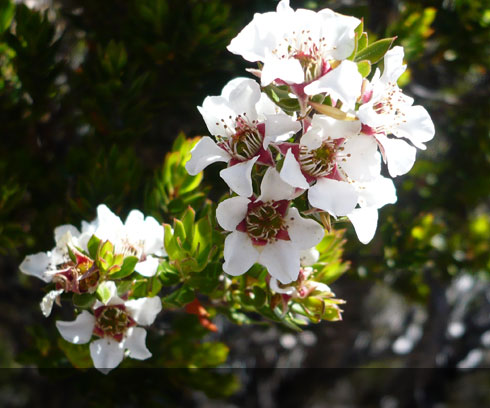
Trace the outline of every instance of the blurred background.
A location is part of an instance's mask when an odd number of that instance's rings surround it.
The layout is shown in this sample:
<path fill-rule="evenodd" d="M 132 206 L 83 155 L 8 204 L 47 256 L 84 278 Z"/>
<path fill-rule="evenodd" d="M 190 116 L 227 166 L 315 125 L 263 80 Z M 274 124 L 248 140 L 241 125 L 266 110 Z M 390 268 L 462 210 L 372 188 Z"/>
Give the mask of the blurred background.
<path fill-rule="evenodd" d="M 231 325 L 223 318 L 215 319 L 221 331 L 214 336 L 231 348 L 225 368 L 195 373 L 174 369 L 142 371 L 116 370 L 107 377 L 68 369 L 52 371 L 46 367 L 70 367 L 56 346 L 55 318 L 44 319 L 39 310 L 42 282 L 21 275 L 17 268 L 25 255 L 52 248 L 54 226 L 94 219 L 96 205 L 105 203 L 123 217 L 136 207 L 166 223 L 170 220 L 154 192 L 163 159 L 180 131 L 189 137 L 206 134 L 206 127 L 196 108 L 207 95 L 217 95 L 231 78 L 248 74 L 243 69 L 253 66 L 226 51 L 226 44 L 251 20 L 254 13 L 274 10 L 277 3 L 271 0 L 63 0 L 0 0 L 0 368 L 0 407 L 71 406 L 365 407 L 457 407 L 490 406 L 490 333 L 490 134 L 490 8 L 478 0 L 413 1 L 387 0 L 292 1 L 290 6 L 317 9 L 326 8 L 363 18 L 371 39 L 397 35 L 396 45 L 404 46 L 409 69 L 401 80 L 404 91 L 430 111 L 437 133 L 408 175 L 397 178 L 398 204 L 382 208 L 376 238 L 367 246 L 358 243 L 351 225 L 338 225 L 347 229 L 344 259 L 351 263 L 348 272 L 331 287 L 339 298 L 347 299 L 342 322 L 318 324 L 297 335 L 280 327 Z M 213 165 L 204 176 L 212 197 L 219 197 L 223 183 L 213 184 L 221 167 Z M 121 387 L 129 379 L 133 387 Z"/>

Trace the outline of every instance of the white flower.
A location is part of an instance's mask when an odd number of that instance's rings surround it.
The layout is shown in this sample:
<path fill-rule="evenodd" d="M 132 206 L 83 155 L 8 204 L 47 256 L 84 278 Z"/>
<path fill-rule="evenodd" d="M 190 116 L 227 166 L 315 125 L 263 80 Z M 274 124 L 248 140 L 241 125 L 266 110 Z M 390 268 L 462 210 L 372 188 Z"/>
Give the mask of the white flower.
<path fill-rule="evenodd" d="M 260 91 L 260 86 L 253 80 L 245 78 L 236 78 L 228 83 L 222 90 L 221 96 L 210 96 L 205 99 L 202 107 L 198 108 L 204 119 L 210 133 L 216 137 L 218 144 L 208 137 L 203 137 L 191 151 L 192 157 L 186 164 L 187 171 L 192 175 L 197 174 L 210 164 L 219 161 L 223 161 L 229 164 L 228 168 L 221 170 L 220 174 L 231 189 L 244 196 L 249 196 L 253 193 L 250 186 L 252 168 L 255 162 L 270 165 L 274 164 L 273 158 L 267 147 L 271 141 L 286 140 L 301 129 L 301 124 L 278 109 L 267 96 Z"/>
<path fill-rule="evenodd" d="M 296 280 L 300 269 L 300 251 L 314 246 L 320 242 L 324 234 L 323 228 L 315 221 L 302 218 L 297 209 L 289 207 L 290 201 L 294 196 L 295 192 L 294 188 L 281 180 L 275 169 L 269 168 L 264 176 L 261 185 L 261 195 L 256 199 L 251 199 L 241 196 L 232 197 L 219 204 L 216 213 L 218 221 L 222 228 L 232 232 L 225 238 L 224 259 L 223 271 L 233 276 L 241 275 L 256 263 L 265 266 L 270 274 L 284 284 Z"/>
<path fill-rule="evenodd" d="M 151 325 L 162 308 L 161 301 L 158 297 L 146 298 L 124 301 L 117 296 L 117 289 L 114 282 L 108 281 L 100 284 L 111 293 L 104 304 L 97 301 L 93 308 L 93 314 L 87 311 L 82 311 L 74 321 L 57 321 L 56 325 L 62 337 L 69 342 L 76 344 L 87 344 L 92 338 L 92 334 L 101 338 L 90 342 L 90 354 L 95 368 L 106 374 L 121 363 L 125 355 L 135 359 L 142 360 L 149 358 L 151 354 L 146 345 L 146 330 L 135 325 Z"/>
<path fill-rule="evenodd" d="M 397 84 L 397 80 L 407 67 L 403 63 L 404 52 L 402 47 L 397 46 L 387 52 L 384 58 L 384 71 L 380 77 L 380 70 L 376 70 L 369 89 L 362 98 L 367 101 L 358 110 L 357 115 L 363 124 L 363 132 L 375 137 L 379 144 L 390 174 L 393 177 L 407 173 L 415 163 L 416 147 L 425 151 L 425 143 L 433 138 L 435 131 L 433 123 L 427 111 L 421 106 L 413 106 L 413 99 L 403 94 Z M 388 138 L 387 134 L 393 134 L 397 138 Z M 413 145 L 409 144 L 404 139 L 409 140 Z"/>
<path fill-rule="evenodd" d="M 116 254 L 120 254 L 136 256 L 139 260 L 135 267 L 135 271 L 144 276 L 150 277 L 156 274 L 159 263 L 158 257 L 166 256 L 164 245 L 164 228 L 156 219 L 150 216 L 145 217 L 139 210 L 132 210 L 129 214 L 124 224 L 118 216 L 113 213 L 106 205 L 98 205 L 97 210 L 96 228 L 93 235 L 104 241 L 108 240 L 114 245 Z"/>
<path fill-rule="evenodd" d="M 62 292 L 71 292 L 78 293 L 93 292 L 97 285 L 99 278 L 98 270 L 92 270 L 93 261 L 75 248 L 87 251 L 87 243 L 94 229 L 94 225 L 83 221 L 82 226 L 82 232 L 72 225 L 63 225 L 56 228 L 54 232 L 56 246 L 51 251 L 45 252 L 40 252 L 36 254 L 26 256 L 19 268 L 21 272 L 27 275 L 34 276 L 46 282 L 55 282 L 56 289 L 49 292 L 43 299 L 40 304 L 42 312 L 46 317 L 50 315 L 54 303 Z M 76 262 L 71 261 L 68 251 L 69 246 L 76 258 Z"/>
<path fill-rule="evenodd" d="M 356 18 L 339 14 L 325 8 L 318 12 L 302 9 L 293 10 L 289 5 L 289 0 L 282 0 L 277 7 L 277 11 L 254 15 L 253 19 L 230 43 L 228 50 L 252 62 L 262 61 L 261 84 L 265 86 L 276 80 L 287 84 L 308 85 L 305 89 L 306 94 L 313 94 L 321 92 L 330 92 L 333 98 L 339 98 L 350 106 L 360 92 L 362 78 L 357 69 L 356 64 L 350 61 L 343 61 L 338 67 L 338 62 L 346 59 L 353 52 L 355 45 L 355 29 L 361 22 Z M 296 92 L 302 92 L 299 87 Z"/>
<path fill-rule="evenodd" d="M 311 206 L 326 211 L 335 217 L 347 215 L 355 208 L 358 202 L 360 193 L 356 183 L 372 180 L 379 176 L 381 168 L 380 158 L 375 140 L 368 136 L 360 134 L 361 125 L 359 121 L 341 121 L 322 115 L 314 115 L 310 129 L 305 133 L 297 145 L 289 144 L 279 145 L 279 149 L 285 154 L 285 160 L 280 173 L 281 179 L 295 187 L 308 190 L 308 199 Z"/>

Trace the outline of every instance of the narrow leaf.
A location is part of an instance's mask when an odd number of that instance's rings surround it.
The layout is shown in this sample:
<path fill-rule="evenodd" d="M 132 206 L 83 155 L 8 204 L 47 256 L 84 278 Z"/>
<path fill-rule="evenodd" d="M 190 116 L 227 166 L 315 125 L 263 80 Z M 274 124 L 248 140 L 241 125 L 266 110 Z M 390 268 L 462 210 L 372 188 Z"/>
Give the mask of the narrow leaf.
<path fill-rule="evenodd" d="M 388 38 L 377 41 L 368 46 L 361 51 L 358 52 L 354 60 L 356 62 L 364 60 L 369 60 L 373 65 L 377 62 L 382 59 L 391 46 L 396 37 L 391 37 L 393 38 Z"/>

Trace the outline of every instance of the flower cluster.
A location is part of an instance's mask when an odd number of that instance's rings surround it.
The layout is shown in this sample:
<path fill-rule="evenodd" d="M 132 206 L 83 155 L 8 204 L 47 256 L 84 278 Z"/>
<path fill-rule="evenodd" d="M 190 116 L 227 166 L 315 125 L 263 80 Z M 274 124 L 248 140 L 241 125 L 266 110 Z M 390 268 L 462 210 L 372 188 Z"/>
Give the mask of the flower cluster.
<path fill-rule="evenodd" d="M 72 225 L 65 225 L 57 227 L 54 232 L 56 245 L 52 250 L 27 256 L 20 266 L 20 270 L 25 274 L 37 277 L 51 284 L 52 289 L 45 296 L 41 303 L 41 310 L 46 317 L 50 315 L 55 302 L 61 305 L 60 297 L 64 293 L 73 293 L 73 303 L 82 311 L 73 322 L 57 322 L 57 326 L 63 338 L 71 343 L 82 344 L 89 342 L 93 336 L 100 338 L 90 343 L 90 353 L 95 367 L 105 373 L 117 366 L 123 360 L 125 348 L 129 357 L 142 360 L 152 356 L 145 346 L 146 330 L 135 325 L 151 325 L 161 309 L 161 300 L 157 297 L 134 298 L 128 285 L 116 285 L 115 281 L 120 283 L 135 272 L 145 277 L 150 277 L 156 274 L 159 263 L 158 258 L 166 255 L 163 243 L 165 229 L 152 217 L 146 217 L 138 210 L 131 211 L 124 223 L 104 205 L 99 205 L 97 209 L 97 218 L 91 222 L 82 221 L 81 231 Z"/>
<path fill-rule="evenodd" d="M 330 228 L 330 219 L 348 218 L 352 223 L 360 241 L 367 244 L 375 234 L 379 208 L 397 201 L 393 180 L 382 175 L 383 161 L 391 178 L 404 174 L 413 167 L 417 148 L 425 150 L 425 143 L 434 137 L 434 126 L 424 107 L 413 105 L 413 99 L 403 94 L 396 82 L 405 69 L 402 46 L 389 49 L 394 39 L 384 39 L 368 45 L 367 35 L 360 20 L 325 9 L 318 12 L 303 9 L 293 10 L 287 0 L 281 0 L 275 12 L 259 14 L 231 41 L 228 50 L 251 62 L 259 63 L 258 69 L 249 69 L 261 82 L 245 78 L 232 79 L 224 88 L 220 96 L 208 96 L 199 110 L 212 137 L 203 137 L 193 150 L 186 167 L 190 174 L 197 174 L 211 163 L 222 161 L 228 164 L 219 174 L 235 195 L 221 202 L 216 211 L 218 223 L 228 234 L 225 241 L 223 270 L 233 276 L 244 274 L 256 263 L 263 265 L 271 275 L 270 286 L 274 292 L 299 298 L 321 291 L 327 296 L 331 293 L 327 286 L 310 280 L 312 272 L 300 265 L 301 252 L 316 246 L 324 237 L 324 227 Z M 384 61 L 382 74 L 378 68 L 370 75 L 372 66 L 380 60 Z"/>

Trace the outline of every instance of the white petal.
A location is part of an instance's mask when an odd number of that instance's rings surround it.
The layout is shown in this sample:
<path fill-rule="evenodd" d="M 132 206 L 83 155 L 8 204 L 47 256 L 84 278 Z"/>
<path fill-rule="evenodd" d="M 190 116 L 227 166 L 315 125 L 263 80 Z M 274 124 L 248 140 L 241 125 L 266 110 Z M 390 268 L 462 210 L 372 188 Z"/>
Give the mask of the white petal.
<path fill-rule="evenodd" d="M 261 92 L 260 85 L 255 81 L 249 78 L 238 77 L 232 80 L 222 89 L 222 96 L 228 100 L 229 106 L 236 114 L 233 116 L 243 115 L 245 114 L 249 121 L 257 120 L 257 114 L 255 106 L 259 101 L 261 96 Z"/>
<path fill-rule="evenodd" d="M 402 75 L 406 68 L 406 65 L 403 65 L 403 60 L 404 54 L 403 47 L 399 46 L 395 46 L 385 54 L 384 59 L 384 68 L 383 73 L 380 79 L 386 83 L 396 83 L 399 77 Z"/>
<path fill-rule="evenodd" d="M 262 86 L 267 86 L 276 79 L 280 79 L 289 84 L 300 84 L 304 82 L 304 72 L 298 59 L 279 59 L 274 57 L 270 57 L 265 60 L 261 75 L 261 82 Z"/>
<path fill-rule="evenodd" d="M 53 290 L 47 293 L 43 298 L 40 304 L 40 307 L 42 312 L 45 317 L 48 317 L 51 313 L 54 302 L 59 295 L 64 292 L 63 288 L 58 290 Z"/>
<path fill-rule="evenodd" d="M 270 201 L 289 200 L 294 196 L 295 188 L 282 180 L 279 174 L 276 169 L 271 167 L 267 169 L 267 170 L 262 180 L 261 185 L 261 194 L 257 200 L 265 202 Z"/>
<path fill-rule="evenodd" d="M 124 346 L 122 342 L 120 343 L 111 338 L 103 338 L 93 341 L 90 345 L 90 354 L 95 368 L 105 374 L 106 374 L 117 366 L 122 362 L 124 355 Z"/>
<path fill-rule="evenodd" d="M 324 141 L 328 136 L 324 131 L 322 127 L 313 126 L 300 138 L 300 144 L 308 148 L 308 150 L 314 150 L 320 147 Z"/>
<path fill-rule="evenodd" d="M 283 24 L 281 17 L 282 13 L 269 12 L 262 14 L 255 14 L 253 20 L 233 39 L 227 48 L 231 52 L 241 56 L 248 61 L 252 62 L 264 60 L 266 55 L 270 54 L 272 50 L 276 47 L 284 29 L 282 28 Z"/>
<path fill-rule="evenodd" d="M 304 189 L 309 189 L 309 184 L 303 174 L 302 174 L 300 166 L 290 148 L 286 155 L 281 169 L 280 174 L 281 179 L 292 186 Z"/>
<path fill-rule="evenodd" d="M 224 229 L 228 231 L 234 231 L 236 227 L 241 221 L 245 219 L 250 201 L 249 199 L 240 196 L 236 196 L 225 200 L 219 204 L 216 210 L 216 214 L 217 220 L 220 226 Z"/>
<path fill-rule="evenodd" d="M 355 136 L 359 134 L 361 129 L 361 122 L 357 120 L 338 120 L 328 116 L 319 114 L 314 114 L 311 125 L 314 127 L 320 127 L 323 131 L 324 135 L 324 139 L 330 138 L 334 139 L 343 138 L 347 138 Z"/>
<path fill-rule="evenodd" d="M 253 194 L 252 180 L 251 175 L 252 169 L 255 163 L 258 159 L 258 155 L 249 160 L 230 166 L 220 171 L 220 175 L 229 187 L 235 192 L 241 196 L 248 197 Z"/>
<path fill-rule="evenodd" d="M 186 162 L 185 167 L 187 171 L 190 175 L 196 175 L 210 164 L 216 162 L 222 161 L 227 162 L 232 158 L 226 151 L 221 148 L 209 137 L 205 136 L 197 143 L 191 151 L 191 158 Z"/>
<path fill-rule="evenodd" d="M 60 241 L 61 245 L 66 245 L 66 243 L 65 242 L 61 243 L 62 238 L 66 235 L 71 238 L 72 237 L 78 237 L 80 234 L 79 230 L 75 227 L 73 225 L 67 224 L 68 225 L 63 225 L 56 227 L 54 231 L 55 237 L 55 242 L 58 244 Z"/>
<path fill-rule="evenodd" d="M 338 162 L 340 166 L 351 179 L 358 181 L 370 180 L 379 176 L 381 169 L 381 159 L 376 141 L 373 137 L 361 134 L 347 139 L 344 144 L 342 154 L 343 158 Z"/>
<path fill-rule="evenodd" d="M 144 228 L 144 214 L 140 211 L 135 209 L 130 211 L 128 215 L 124 224 L 126 230 L 129 236 L 135 234 L 140 235 L 140 231 Z"/>
<path fill-rule="evenodd" d="M 351 212 L 356 206 L 358 199 L 358 193 L 352 185 L 346 182 L 323 178 L 318 180 L 316 184 L 309 189 L 308 194 L 308 200 L 312 206 L 328 212 L 334 216 L 344 216 Z"/>
<path fill-rule="evenodd" d="M 167 255 L 164 248 L 164 227 L 154 218 L 148 215 L 145 219 L 143 230 L 144 231 L 143 238 L 145 242 L 144 245 L 144 254 L 148 255 L 151 254 L 159 256 L 165 256 Z"/>
<path fill-rule="evenodd" d="M 104 241 L 107 240 L 111 241 L 114 245 L 120 239 L 124 226 L 120 218 L 116 215 L 105 205 L 99 205 L 97 208 L 97 220 L 98 224 L 97 229 L 94 233 L 98 238 Z"/>
<path fill-rule="evenodd" d="M 293 9 L 290 7 L 289 0 L 281 0 L 278 4 L 276 8 L 276 11 L 279 13 L 289 13 L 293 12 Z"/>
<path fill-rule="evenodd" d="M 256 105 L 256 110 L 260 120 L 265 120 L 266 115 L 275 115 L 281 113 L 284 115 L 279 107 L 263 92 L 259 101 Z"/>
<path fill-rule="evenodd" d="M 347 215 L 354 227 L 357 235 L 360 242 L 366 244 L 371 241 L 374 236 L 376 229 L 378 217 L 378 212 L 376 208 L 370 207 L 365 208 L 357 208 Z"/>
<path fill-rule="evenodd" d="M 247 234 L 239 231 L 234 231 L 225 238 L 224 257 L 225 261 L 223 265 L 223 270 L 227 273 L 233 276 L 238 276 L 243 274 L 249 270 L 257 261 L 259 254 L 256 248 L 253 246 L 251 241 Z"/>
<path fill-rule="evenodd" d="M 301 217 L 297 209 L 292 206 L 285 217 L 288 228 L 288 233 L 295 247 L 302 250 L 310 249 L 319 243 L 324 238 L 324 228 L 317 222 L 313 220 Z"/>
<path fill-rule="evenodd" d="M 324 92 L 328 92 L 334 99 L 340 99 L 346 108 L 353 109 L 356 101 L 360 95 L 362 83 L 362 77 L 358 70 L 357 66 L 353 61 L 344 60 L 340 65 L 317 80 L 306 86 L 304 90 L 306 94 L 313 95 Z"/>
<path fill-rule="evenodd" d="M 124 342 L 124 347 L 129 350 L 129 357 L 140 360 L 144 360 L 149 358 L 152 356 L 151 352 L 147 349 L 146 344 L 146 337 L 147 333 L 143 328 L 137 327 L 133 327 L 128 330 L 126 338 Z"/>
<path fill-rule="evenodd" d="M 296 280 L 298 277 L 300 269 L 299 251 L 295 245 L 291 241 L 281 240 L 277 240 L 276 242 L 265 245 L 259 257 L 258 263 L 259 263 L 266 267 L 270 275 L 279 280 L 282 284 L 286 284 Z"/>
<path fill-rule="evenodd" d="M 332 44 L 331 50 L 327 55 L 332 57 L 332 59 L 341 60 L 345 59 L 350 56 L 354 49 L 355 45 L 354 38 L 355 34 L 354 29 L 360 24 L 360 20 L 354 17 L 349 16 L 345 16 L 341 14 L 332 12 L 332 10 L 324 9 L 325 10 L 320 10 L 318 14 L 322 20 L 320 24 L 321 30 L 318 37 L 324 37 L 327 44 Z"/>
<path fill-rule="evenodd" d="M 295 288 L 291 286 L 288 286 L 283 288 L 279 287 L 277 278 L 271 277 L 269 283 L 270 289 L 276 293 L 285 294 L 292 296 L 297 292 Z"/>
<path fill-rule="evenodd" d="M 362 207 L 367 207 L 380 208 L 387 204 L 392 204 L 397 201 L 396 190 L 392 180 L 381 176 L 376 179 L 365 183 L 361 183 L 358 185 L 359 191 L 359 205 Z"/>
<path fill-rule="evenodd" d="M 435 131 L 434 125 L 427 111 L 420 105 L 414 106 L 404 107 L 403 110 L 404 119 L 397 124 L 397 126 L 393 128 L 393 133 L 398 137 L 404 137 L 410 140 L 418 148 L 423 150 L 427 149 L 424 143 L 430 140 L 434 137 Z"/>
<path fill-rule="evenodd" d="M 391 139 L 383 135 L 379 134 L 376 137 L 382 146 L 384 150 L 389 172 L 392 177 L 396 177 L 407 173 L 412 168 L 416 158 L 416 148 L 404 141 L 399 139 Z"/>
<path fill-rule="evenodd" d="M 146 261 L 138 262 L 135 267 L 135 271 L 143 276 L 147 277 L 151 277 L 155 275 L 157 271 L 159 263 L 158 259 L 151 256 L 147 256 L 145 260 Z"/>
<path fill-rule="evenodd" d="M 306 266 L 310 266 L 314 264 L 318 261 L 320 255 L 318 250 L 315 247 L 301 251 L 300 256 L 300 260 L 301 266 L 305 267 Z"/>
<path fill-rule="evenodd" d="M 263 144 L 266 149 L 270 143 L 275 143 L 288 140 L 290 138 L 296 133 L 301 130 L 301 123 L 297 121 L 292 117 L 288 115 L 284 114 L 276 114 L 272 115 L 266 115 L 265 126 L 265 136 Z"/>
<path fill-rule="evenodd" d="M 51 257 L 47 253 L 43 252 L 38 253 L 33 255 L 29 255 L 25 257 L 19 268 L 21 272 L 27 275 L 34 276 L 46 282 L 50 282 L 52 278 L 48 275 L 46 273 L 51 263 Z"/>
<path fill-rule="evenodd" d="M 76 344 L 84 344 L 90 341 L 93 331 L 95 324 L 96 319 L 92 314 L 85 310 L 83 310 L 77 317 L 74 321 L 57 321 L 56 325 L 62 337 L 67 341 Z"/>
<path fill-rule="evenodd" d="M 125 306 L 129 313 L 138 324 L 143 325 L 151 325 L 162 308 L 161 299 L 157 296 L 129 300 L 125 302 Z"/>
<path fill-rule="evenodd" d="M 209 96 L 204 99 L 202 107 L 197 107 L 203 118 L 211 134 L 217 136 L 226 136 L 228 133 L 225 128 L 225 124 L 229 128 L 233 128 L 236 115 L 233 109 L 229 105 L 229 101 L 225 98 L 221 96 Z"/>

